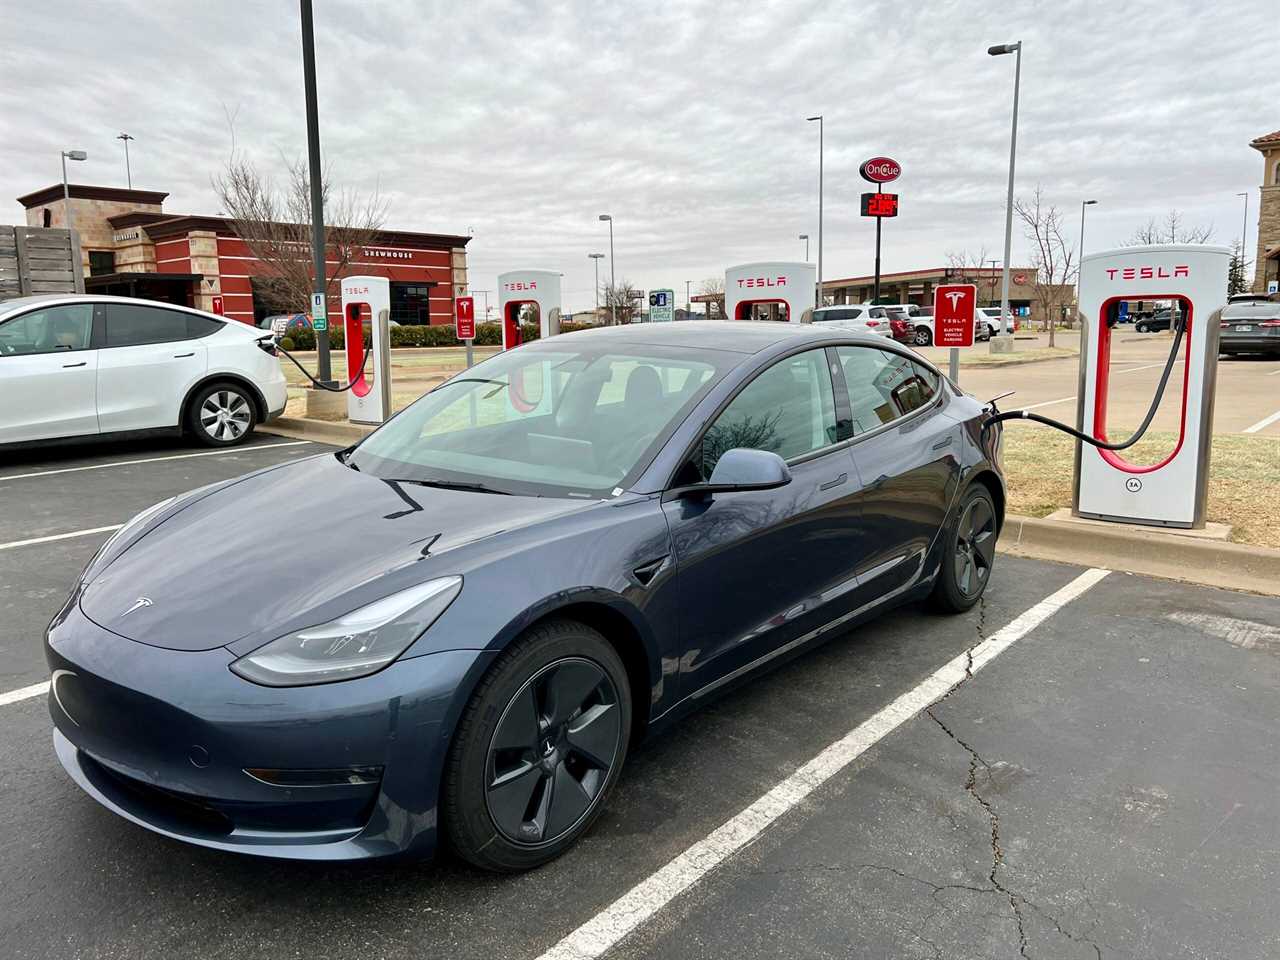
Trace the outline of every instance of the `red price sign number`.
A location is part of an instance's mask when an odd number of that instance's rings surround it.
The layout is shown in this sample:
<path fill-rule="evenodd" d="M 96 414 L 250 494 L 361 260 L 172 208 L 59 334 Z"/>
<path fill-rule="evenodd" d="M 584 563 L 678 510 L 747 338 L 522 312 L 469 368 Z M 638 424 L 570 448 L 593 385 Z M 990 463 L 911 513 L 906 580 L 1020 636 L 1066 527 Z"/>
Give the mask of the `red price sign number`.
<path fill-rule="evenodd" d="M 468 296 L 456 297 L 455 305 L 456 325 L 456 335 L 459 340 L 475 339 L 474 297 Z"/>
<path fill-rule="evenodd" d="M 934 299 L 934 344 L 940 347 L 968 347 L 974 344 L 976 298 L 976 284 L 944 284 L 935 288 Z"/>
<path fill-rule="evenodd" d="M 896 217 L 898 213 L 898 195 L 878 192 L 862 194 L 861 215 L 868 217 Z"/>

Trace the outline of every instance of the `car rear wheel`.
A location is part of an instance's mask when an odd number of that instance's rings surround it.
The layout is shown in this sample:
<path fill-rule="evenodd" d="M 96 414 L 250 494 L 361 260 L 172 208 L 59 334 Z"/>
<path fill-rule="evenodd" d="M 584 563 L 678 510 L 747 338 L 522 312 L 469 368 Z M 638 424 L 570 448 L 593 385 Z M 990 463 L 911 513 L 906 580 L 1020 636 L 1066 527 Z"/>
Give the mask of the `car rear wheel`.
<path fill-rule="evenodd" d="M 455 851 L 466 860 L 485 869 L 503 872 L 527 870 L 554 859 L 571 846 L 594 823 L 617 779 L 625 759 L 631 724 L 631 698 L 625 667 L 613 647 L 598 631 L 574 621 L 557 620 L 534 627 L 498 658 L 464 709 L 446 764 L 442 813 L 446 837 Z"/>
<path fill-rule="evenodd" d="M 244 387 L 226 382 L 211 384 L 203 388 L 192 398 L 187 411 L 187 427 L 202 444 L 215 447 L 228 447 L 244 442 L 252 432 L 256 423 L 256 413 L 253 401 Z"/>
<path fill-rule="evenodd" d="M 972 486 L 965 493 L 958 510 L 956 522 L 946 536 L 939 574 L 931 598 L 934 607 L 944 612 L 957 613 L 967 611 L 979 600 L 987 585 L 994 562 L 998 525 L 997 514 L 990 491 L 980 483 Z"/>
<path fill-rule="evenodd" d="M 928 328 L 922 327 L 916 328 L 913 340 L 914 344 L 920 346 L 929 346 L 932 342 L 932 336 Z"/>

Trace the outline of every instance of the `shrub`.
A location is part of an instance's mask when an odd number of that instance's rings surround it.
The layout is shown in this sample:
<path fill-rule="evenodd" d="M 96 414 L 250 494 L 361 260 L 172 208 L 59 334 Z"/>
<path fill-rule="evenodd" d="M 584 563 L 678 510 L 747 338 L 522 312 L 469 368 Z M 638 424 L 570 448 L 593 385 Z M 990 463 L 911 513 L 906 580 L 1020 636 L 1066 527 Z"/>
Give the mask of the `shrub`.
<path fill-rule="evenodd" d="M 408 325 L 391 328 L 389 332 L 391 348 L 439 348 L 460 346 L 462 342 L 457 339 L 455 325 Z M 279 342 L 283 348 L 290 351 L 311 351 L 316 349 L 315 331 L 307 327 L 292 330 Z M 475 346 L 501 346 L 502 340 L 500 323 L 477 324 L 476 335 L 474 342 Z M 337 325 L 329 328 L 329 339 L 331 350 L 344 350 L 344 327 Z M 524 343 L 539 339 L 539 329 L 537 324 L 522 324 L 521 329 Z M 589 325 L 573 323 L 563 323 L 561 332 L 566 333 L 586 329 Z"/>
<path fill-rule="evenodd" d="M 295 344 L 295 340 L 289 336 L 285 336 L 279 340 L 279 346 L 287 351 L 292 352 L 298 349 Z"/>

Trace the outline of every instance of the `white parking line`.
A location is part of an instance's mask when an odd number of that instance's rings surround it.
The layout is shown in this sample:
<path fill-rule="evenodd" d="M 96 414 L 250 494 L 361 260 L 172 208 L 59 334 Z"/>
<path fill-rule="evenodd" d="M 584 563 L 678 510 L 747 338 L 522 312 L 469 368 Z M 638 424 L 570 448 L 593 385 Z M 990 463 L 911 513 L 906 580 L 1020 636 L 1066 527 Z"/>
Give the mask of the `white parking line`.
<path fill-rule="evenodd" d="M 1116 373 L 1126 373 L 1155 368 L 1159 368 L 1165 366 L 1164 361 L 1159 363 L 1152 363 L 1116 371 Z"/>
<path fill-rule="evenodd" d="M 1244 430 L 1243 433 L 1250 434 L 1259 432 L 1274 423 L 1280 420 L 1280 411 L 1278 411 L 1252 425 Z"/>
<path fill-rule="evenodd" d="M 644 880 L 543 954 L 538 960 L 595 960 L 628 936 L 679 895 L 755 839 L 775 821 L 903 723 L 921 712 L 1070 602 L 1084 593 L 1109 574 L 1107 570 L 1093 567 L 965 653 L 954 658 L 912 690 L 905 693 L 828 747 L 760 798 Z"/>
<path fill-rule="evenodd" d="M 118 530 L 123 524 L 112 525 L 86 529 L 60 534 L 9 542 L 0 544 L 0 550 L 6 550 L 26 546 L 65 540 Z"/>
<path fill-rule="evenodd" d="M 0 475 L 0 483 L 17 480 L 83 471 L 96 470 L 182 459 L 215 456 L 224 456 L 260 450 L 267 450 L 308 444 L 312 441 L 296 441 L 237 447 L 226 449 L 140 459 L 57 469 L 14 475 Z"/>
<path fill-rule="evenodd" d="M 1076 400 L 1076 395 L 1075 395 L 1054 400 L 1042 402 L 1030 405 L 1023 408 L 1025 410 L 1031 410 L 1064 402 Z"/>
<path fill-rule="evenodd" d="M 1280 369 L 1276 370 L 1268 373 L 1267 376 L 1273 376 L 1280 375 Z"/>
<path fill-rule="evenodd" d="M 6 705 L 47 694 L 49 687 L 49 680 L 0 694 L 0 706 Z"/>

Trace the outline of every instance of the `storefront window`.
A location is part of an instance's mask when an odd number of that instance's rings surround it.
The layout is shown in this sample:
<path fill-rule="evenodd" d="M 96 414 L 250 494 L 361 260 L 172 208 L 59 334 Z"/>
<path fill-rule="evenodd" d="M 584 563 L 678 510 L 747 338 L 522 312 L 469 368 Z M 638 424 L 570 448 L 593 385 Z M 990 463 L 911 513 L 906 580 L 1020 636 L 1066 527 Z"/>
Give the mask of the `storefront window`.
<path fill-rule="evenodd" d="M 390 314 L 391 320 L 401 325 L 425 325 L 430 323 L 430 315 L 429 296 L 431 285 L 427 284 L 397 283 L 392 282 L 390 286 Z"/>

